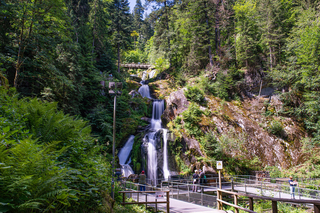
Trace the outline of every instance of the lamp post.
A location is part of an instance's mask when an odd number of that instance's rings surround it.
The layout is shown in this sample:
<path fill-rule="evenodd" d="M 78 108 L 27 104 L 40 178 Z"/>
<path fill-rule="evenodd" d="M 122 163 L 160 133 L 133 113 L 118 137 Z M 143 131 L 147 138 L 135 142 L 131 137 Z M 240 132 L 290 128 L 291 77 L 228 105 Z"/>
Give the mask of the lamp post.
<path fill-rule="evenodd" d="M 115 139 L 116 119 L 116 97 L 121 94 L 122 84 L 122 83 L 109 82 L 109 93 L 110 95 L 114 95 L 114 103 L 113 120 L 113 138 L 112 159 L 112 177 L 111 190 L 111 194 L 113 200 L 114 198 L 114 180 L 115 156 Z"/>

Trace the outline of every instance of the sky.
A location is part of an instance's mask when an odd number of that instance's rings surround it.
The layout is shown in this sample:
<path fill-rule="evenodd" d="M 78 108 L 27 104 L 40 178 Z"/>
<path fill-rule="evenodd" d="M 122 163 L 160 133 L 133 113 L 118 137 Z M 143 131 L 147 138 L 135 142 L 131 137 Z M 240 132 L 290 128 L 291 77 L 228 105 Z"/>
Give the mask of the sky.
<path fill-rule="evenodd" d="M 134 10 L 134 7 L 136 3 L 136 0 L 129 0 L 131 14 Z M 145 10 L 144 15 L 145 17 L 146 14 L 150 14 L 151 12 L 151 7 L 147 10 Z M 143 7 L 145 3 L 145 0 L 141 0 Z"/>

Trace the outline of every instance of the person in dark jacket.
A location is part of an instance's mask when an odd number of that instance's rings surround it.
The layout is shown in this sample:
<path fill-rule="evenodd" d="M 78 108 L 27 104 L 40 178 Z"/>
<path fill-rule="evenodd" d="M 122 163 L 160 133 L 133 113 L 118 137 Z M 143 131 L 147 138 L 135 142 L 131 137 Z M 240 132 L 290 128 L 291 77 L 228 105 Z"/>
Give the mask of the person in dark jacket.
<path fill-rule="evenodd" d="M 199 181 L 199 177 L 198 170 L 195 170 L 195 172 L 192 177 L 193 177 L 193 190 L 191 191 L 196 192 L 197 192 L 197 185 Z"/>
<path fill-rule="evenodd" d="M 204 184 L 204 176 L 205 176 L 204 172 L 200 169 L 199 172 L 200 172 L 199 177 L 200 181 L 200 185 L 205 185 Z M 204 190 L 205 189 L 201 186 L 201 190 L 203 193 Z"/>
<path fill-rule="evenodd" d="M 289 182 L 290 187 L 290 191 L 291 199 L 295 199 L 295 188 L 298 184 L 298 182 L 294 180 L 293 181 L 293 177 L 291 175 L 290 178 L 288 182 Z"/>

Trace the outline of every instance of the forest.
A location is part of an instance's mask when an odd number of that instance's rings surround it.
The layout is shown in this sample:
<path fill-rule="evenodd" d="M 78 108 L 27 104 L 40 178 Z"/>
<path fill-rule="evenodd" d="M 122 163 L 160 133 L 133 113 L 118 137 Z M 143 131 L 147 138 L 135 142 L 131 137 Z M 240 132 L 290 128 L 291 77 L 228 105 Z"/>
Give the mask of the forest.
<path fill-rule="evenodd" d="M 110 195 L 112 170 L 113 98 L 101 82 L 108 82 L 109 77 L 113 76 L 112 80 L 123 84 L 122 96 L 117 97 L 116 147 L 121 148 L 130 135 L 149 124 L 142 117 L 151 117 L 151 101 L 139 96 L 131 96 L 130 92 L 139 88 L 140 84 L 129 79 L 131 74 L 142 76 L 142 71 L 124 69 L 119 64 L 134 63 L 144 63 L 152 65 L 156 71 L 155 77 L 149 80 L 153 85 L 153 91 L 160 90 L 156 81 L 167 80 L 167 94 L 187 87 L 186 97 L 191 103 L 188 109 L 168 123 L 169 130 L 179 136 L 180 128 L 188 137 L 198 141 L 205 157 L 198 158 L 202 165 L 218 159 L 230 160 L 226 172 L 234 174 L 238 171 L 262 170 L 268 168 L 280 177 L 290 173 L 290 169 L 305 164 L 305 170 L 301 176 L 319 178 L 320 160 L 319 156 L 320 134 L 320 1 L 316 0 L 147 0 L 144 5 L 138 0 L 131 14 L 128 0 L 0 0 L 0 132 L 0 212 L 111 212 L 112 207 L 115 212 L 144 212 L 140 207 L 123 207 L 119 205 L 121 199 L 117 193 L 114 206 Z M 300 159 L 281 168 L 274 163 L 267 163 L 255 156 L 250 156 L 240 165 L 241 153 L 230 154 L 228 149 L 232 149 L 229 135 L 217 136 L 219 131 L 212 126 L 211 135 L 198 125 L 203 119 L 219 112 L 200 111 L 208 97 L 215 97 L 223 105 L 234 103 L 240 104 L 260 93 L 262 88 L 272 88 L 282 104 L 280 110 L 274 110 L 268 101 L 263 102 L 263 116 L 270 118 L 289 118 L 299 124 L 299 143 L 303 153 Z M 290 143 L 296 139 L 283 133 L 286 128 L 276 119 L 271 122 L 268 134 Z M 142 172 L 138 149 L 135 144 L 132 156 L 134 171 Z M 169 154 L 182 156 L 178 139 L 170 146 Z M 179 158 L 176 163 L 182 174 L 189 174 L 193 171 Z M 231 124 L 232 116 L 225 114 L 219 116 Z M 146 8 L 152 8 L 151 14 L 145 15 Z M 167 95 L 162 93 L 156 97 L 164 99 Z M 116 192 L 121 189 L 116 185 Z"/>

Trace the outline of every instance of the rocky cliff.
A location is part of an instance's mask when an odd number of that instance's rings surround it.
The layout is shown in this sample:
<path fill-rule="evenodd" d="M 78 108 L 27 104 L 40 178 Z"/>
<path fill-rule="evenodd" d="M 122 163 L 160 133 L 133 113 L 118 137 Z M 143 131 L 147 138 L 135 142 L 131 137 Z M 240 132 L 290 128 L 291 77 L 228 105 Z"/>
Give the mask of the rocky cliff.
<path fill-rule="evenodd" d="M 162 81 L 156 83 L 159 89 L 154 93 L 158 96 L 165 97 L 166 103 L 166 108 L 162 118 L 162 123 L 168 126 L 171 131 L 175 134 L 175 147 L 181 147 L 180 151 L 171 154 L 178 154 L 178 160 L 182 161 L 190 171 L 195 167 L 207 166 L 207 170 L 214 171 L 214 163 L 208 163 L 208 159 L 214 159 L 208 151 L 203 139 L 208 134 L 212 135 L 217 141 L 216 148 L 221 150 L 225 155 L 240 160 L 244 159 L 259 164 L 261 169 L 265 166 L 275 166 L 279 168 L 288 168 L 299 164 L 304 161 L 304 155 L 301 150 L 301 145 L 300 140 L 307 135 L 300 124 L 291 118 L 279 116 L 278 113 L 282 104 L 276 95 L 272 95 L 266 98 L 254 96 L 240 101 L 235 101 L 227 102 L 213 96 L 206 96 L 204 105 L 199 107 L 202 112 L 201 119 L 198 126 L 201 131 L 201 137 L 188 134 L 183 127 L 185 124 L 182 113 L 189 109 L 190 103 L 184 95 L 185 88 L 178 89 L 177 91 L 172 91 L 169 87 L 168 81 Z M 182 119 L 181 123 L 182 127 L 177 131 L 175 124 L 178 117 Z"/>

